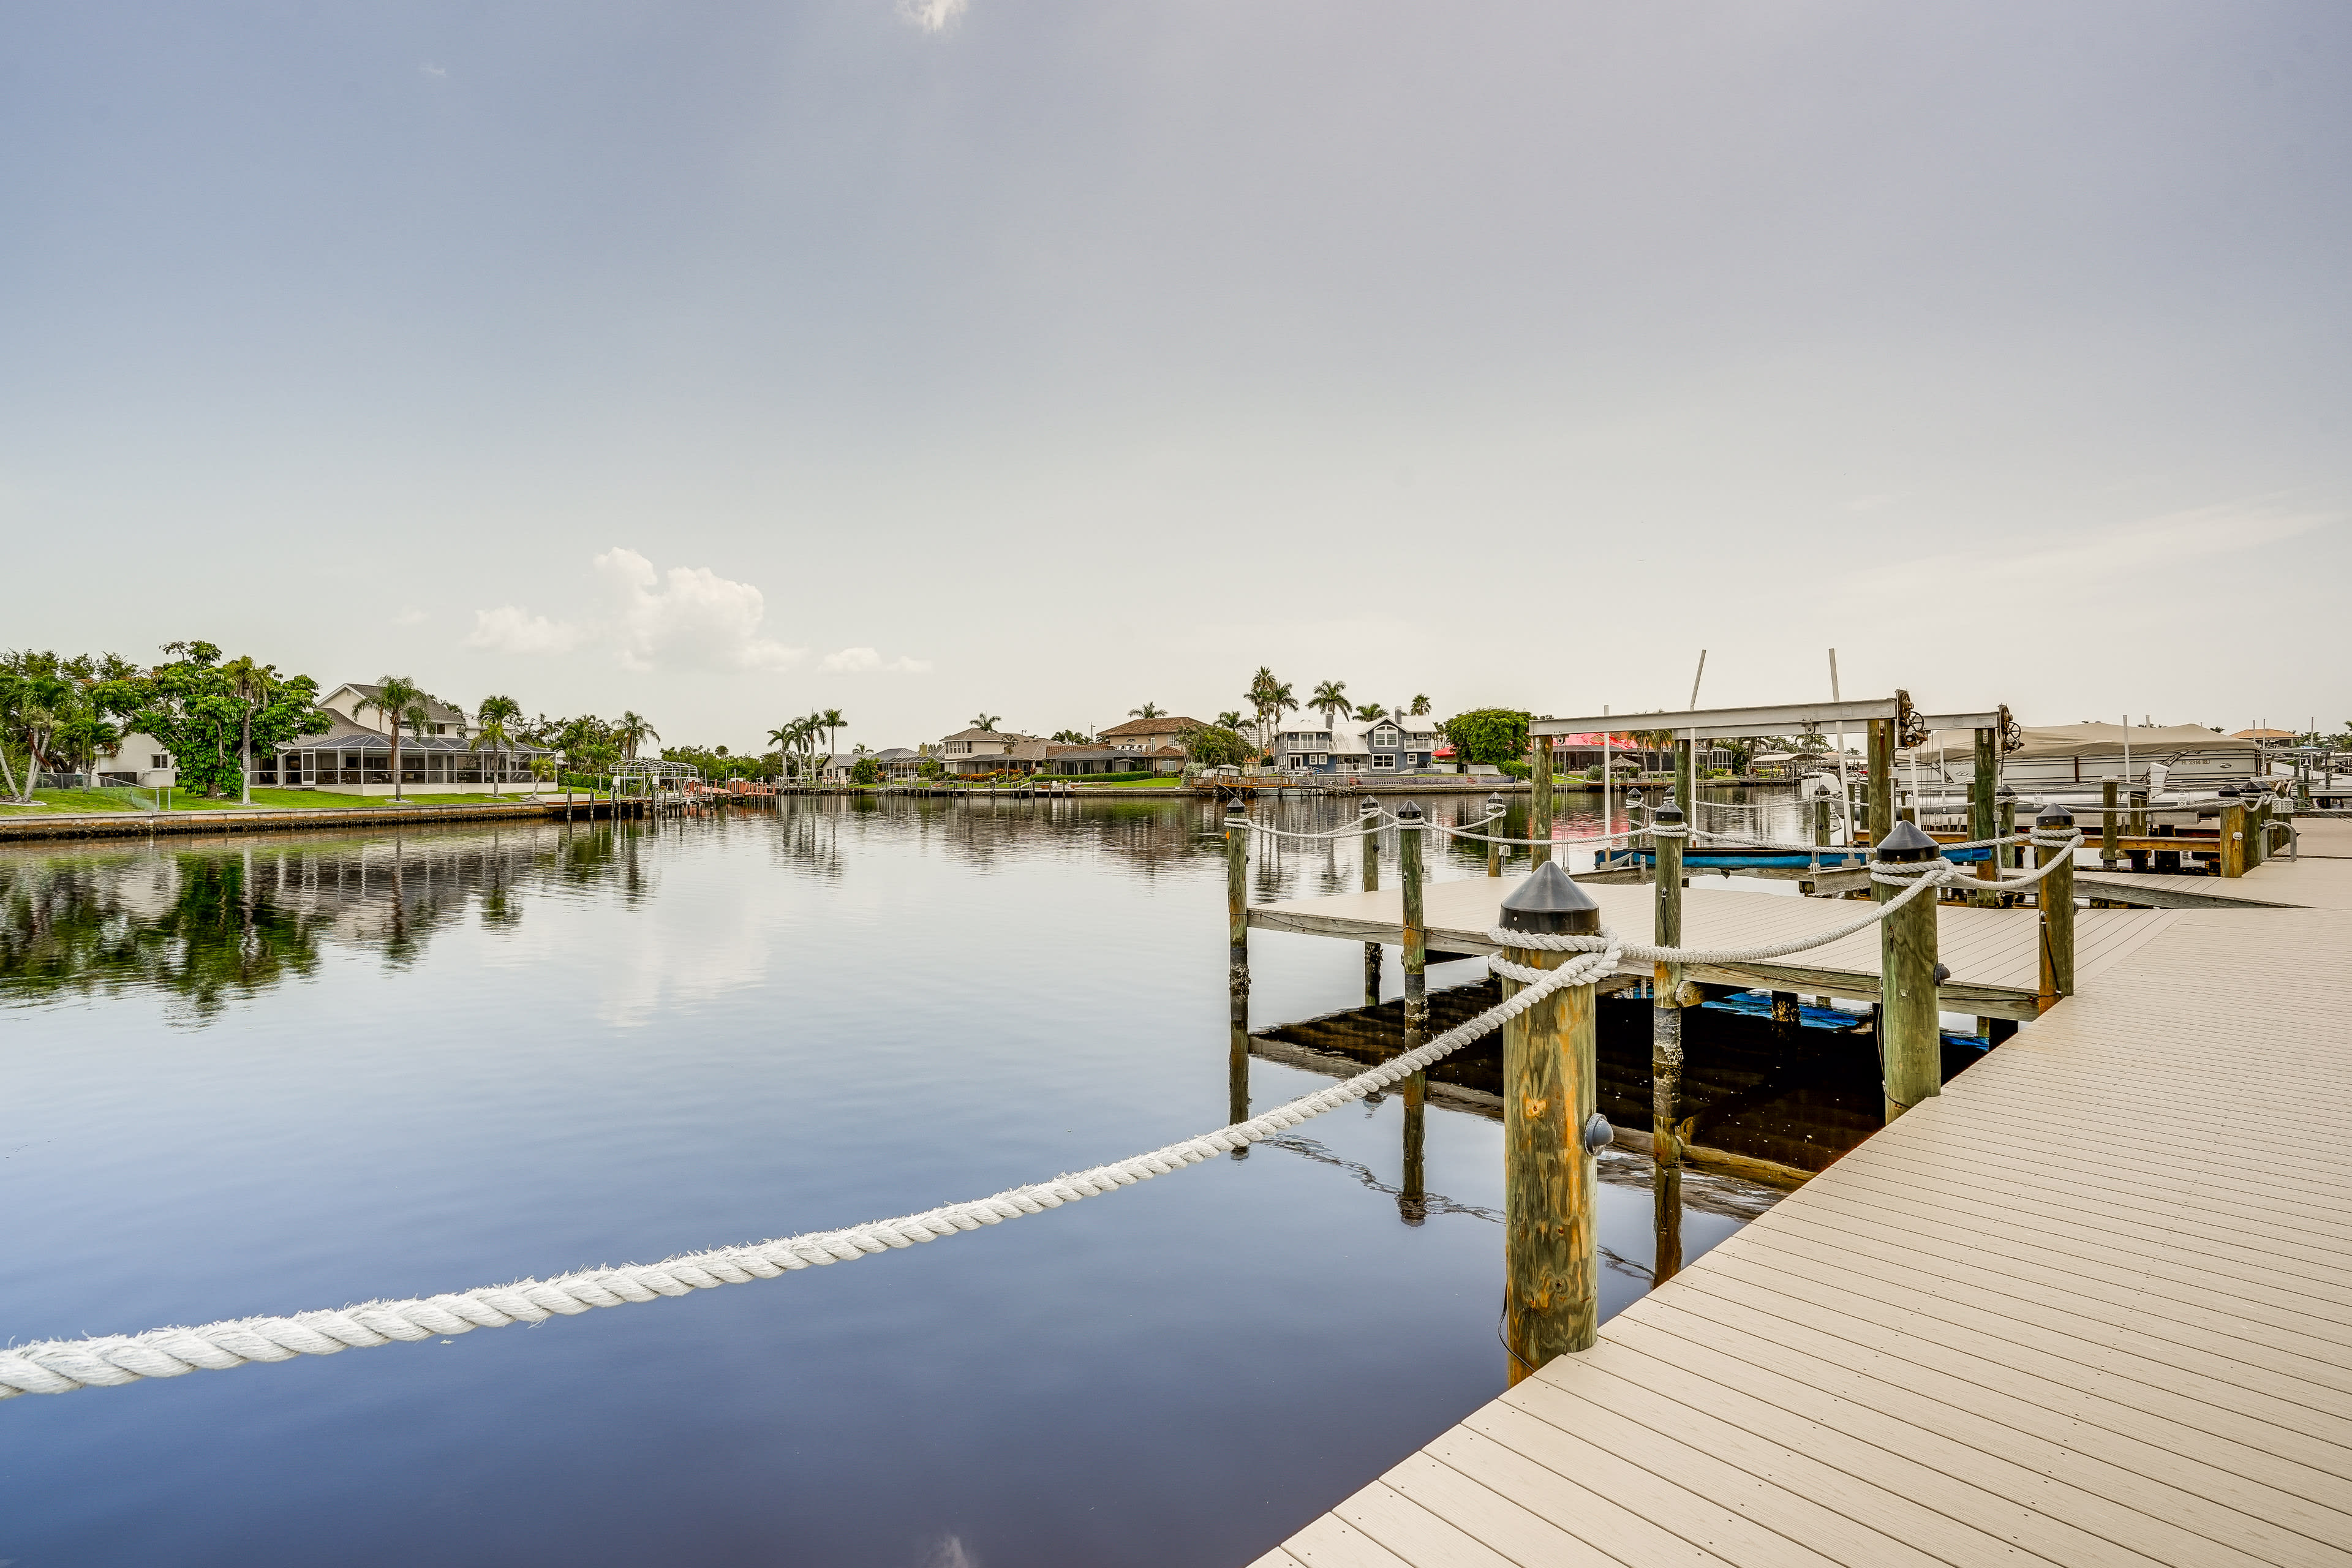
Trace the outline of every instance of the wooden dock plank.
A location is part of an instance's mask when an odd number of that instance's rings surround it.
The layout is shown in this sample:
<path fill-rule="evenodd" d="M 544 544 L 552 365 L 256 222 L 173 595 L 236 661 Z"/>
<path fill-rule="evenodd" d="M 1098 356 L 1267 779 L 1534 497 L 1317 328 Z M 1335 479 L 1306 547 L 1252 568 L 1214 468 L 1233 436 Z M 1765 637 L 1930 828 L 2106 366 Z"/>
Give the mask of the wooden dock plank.
<path fill-rule="evenodd" d="M 2309 853 L 2234 879 L 2249 895 L 2306 907 L 2079 910 L 2077 995 L 2062 1002 L 1922 1105 L 1606 1324 L 1592 1351 L 1559 1359 L 1442 1436 L 1386 1483 L 1394 1496 L 1523 1563 L 1555 1549 L 1530 1519 L 1625 1563 L 1686 1562 L 1693 1548 L 1734 1563 L 1778 1561 L 2352 1565 L 2352 860 Z M 2038 983 L 2033 911 L 1940 908 L 1939 948 L 1958 979 L 2023 989 Z M 1851 919 L 1854 902 L 1707 890 L 1695 883 L 1685 920 L 1693 944 L 1784 937 Z M 1876 984 L 1876 936 L 1865 931 L 1801 960 Z M 1646 931 L 1646 887 L 1592 888 L 1613 928 Z M 1447 895 L 1454 918 L 1483 931 L 1505 887 L 1491 882 Z"/>

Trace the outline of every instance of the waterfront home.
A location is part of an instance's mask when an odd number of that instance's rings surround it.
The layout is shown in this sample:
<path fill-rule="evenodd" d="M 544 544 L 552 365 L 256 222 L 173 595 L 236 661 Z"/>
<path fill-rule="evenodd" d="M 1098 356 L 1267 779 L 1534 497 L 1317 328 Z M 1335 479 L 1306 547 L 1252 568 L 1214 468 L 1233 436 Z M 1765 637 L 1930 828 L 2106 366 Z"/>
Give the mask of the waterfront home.
<path fill-rule="evenodd" d="M 1060 776 L 1141 773 L 1181 774 L 1186 759 L 1182 749 L 1164 745 L 1147 750 L 1128 746 L 1049 743 L 1043 772 Z"/>
<path fill-rule="evenodd" d="M 131 731 L 121 735 L 111 751 L 100 752 L 93 760 L 93 783 L 101 786 L 131 786 L 149 788 L 177 786 L 176 765 L 163 742 L 142 731 Z"/>
<path fill-rule="evenodd" d="M 885 781 L 910 780 L 918 777 L 924 754 L 914 748 L 894 747 L 867 752 L 830 753 L 822 765 L 821 779 L 828 784 L 845 784 L 853 782 L 854 770 L 861 760 L 872 760 Z"/>
<path fill-rule="evenodd" d="M 1367 723 L 1345 719 L 1333 725 L 1315 717 L 1301 717 L 1289 728 L 1277 731 L 1274 750 L 1278 766 L 1286 771 L 1317 773 L 1407 772 L 1427 769 L 1433 764 L 1440 742 L 1435 730 L 1416 728 L 1423 720 L 1385 718 Z"/>
<path fill-rule="evenodd" d="M 478 730 L 460 709 L 428 698 L 423 735 L 413 732 L 404 722 L 400 740 L 401 775 L 396 787 L 391 770 L 390 716 L 378 705 L 381 686 L 349 682 L 330 692 L 319 704 L 331 721 L 327 732 L 288 742 L 273 754 L 256 755 L 255 785 L 364 795 L 458 794 L 470 794 L 531 783 L 533 759 L 551 759 L 557 753 L 517 741 L 493 752 L 474 749 Z"/>
<path fill-rule="evenodd" d="M 1208 727 L 1199 720 L 1184 716 L 1162 715 L 1152 718 L 1134 720 L 1105 729 L 1097 738 L 1098 744 L 1118 751 L 1149 753 L 1174 752 L 1181 759 L 1187 737 L 1193 731 Z"/>
<path fill-rule="evenodd" d="M 982 775 L 996 773 L 1034 773 L 1045 761 L 1049 742 L 1039 738 L 1013 732 L 979 729 L 975 726 L 943 738 L 934 751 L 945 772 L 953 776 Z"/>
<path fill-rule="evenodd" d="M 383 688 L 373 683 L 344 683 L 320 698 L 318 706 L 355 728 L 381 732 L 388 730 L 390 715 L 379 705 Z M 470 740 L 478 731 L 463 710 L 428 696 L 425 700 L 426 714 L 423 738 L 453 736 Z M 404 721 L 404 737 L 410 733 Z"/>

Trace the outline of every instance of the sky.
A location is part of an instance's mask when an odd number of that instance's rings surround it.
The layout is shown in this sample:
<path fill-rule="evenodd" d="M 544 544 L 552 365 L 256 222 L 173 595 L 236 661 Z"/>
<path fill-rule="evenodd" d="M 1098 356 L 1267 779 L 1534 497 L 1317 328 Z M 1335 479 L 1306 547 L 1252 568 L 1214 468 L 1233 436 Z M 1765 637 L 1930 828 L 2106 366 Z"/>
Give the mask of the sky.
<path fill-rule="evenodd" d="M 466 707 L 501 691 L 536 713 L 641 711 L 669 742 L 747 746 L 794 714 L 842 708 L 845 744 L 912 745 L 986 713 L 1034 733 L 1110 725 L 1143 703 L 1213 719 L 1265 664 L 1299 690 L 1339 679 L 1358 700 L 1580 713 L 1684 707 L 1702 648 L 1705 707 L 1826 698 L 1832 646 L 1848 698 L 1905 689 L 1930 712 L 2011 706 L 2023 720 L 2352 725 L 2352 667 L 2342 658 L 2352 506 L 2352 7 L 2319 3 L 1493 4 L 1493 0 L 772 0 L 767 4 L 94 4 L 0 13 L 0 645 L 131 654 L 198 637 L 333 683 L 403 673 Z"/>

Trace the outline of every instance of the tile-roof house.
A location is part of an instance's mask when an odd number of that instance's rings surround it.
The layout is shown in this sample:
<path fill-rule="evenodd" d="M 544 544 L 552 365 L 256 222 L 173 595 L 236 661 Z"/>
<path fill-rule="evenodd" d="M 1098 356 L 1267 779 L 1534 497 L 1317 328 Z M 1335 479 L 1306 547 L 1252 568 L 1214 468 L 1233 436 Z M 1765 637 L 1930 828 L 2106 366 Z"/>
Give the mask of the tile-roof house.
<path fill-rule="evenodd" d="M 273 755 L 257 757 L 257 785 L 318 788 L 342 794 L 389 795 L 395 792 L 391 772 L 390 715 L 376 704 L 381 685 L 346 682 L 327 694 L 318 704 L 331 721 L 328 731 L 288 742 Z M 466 794 L 530 783 L 531 759 L 554 753 L 512 740 L 503 752 L 488 752 L 474 749 L 479 730 L 460 709 L 428 697 L 422 736 L 404 723 L 400 727 L 401 794 Z"/>
<path fill-rule="evenodd" d="M 1208 727 L 1199 720 L 1184 716 L 1162 715 L 1149 719 L 1138 719 L 1109 727 L 1099 733 L 1098 742 L 1118 751 L 1149 752 L 1169 747 L 1182 752 L 1185 737 L 1194 731 Z"/>
<path fill-rule="evenodd" d="M 975 726 L 940 739 L 935 753 L 945 770 L 951 774 L 974 775 L 1001 772 L 1034 773 L 1045 761 L 1048 742 L 1016 732 L 980 729 Z"/>

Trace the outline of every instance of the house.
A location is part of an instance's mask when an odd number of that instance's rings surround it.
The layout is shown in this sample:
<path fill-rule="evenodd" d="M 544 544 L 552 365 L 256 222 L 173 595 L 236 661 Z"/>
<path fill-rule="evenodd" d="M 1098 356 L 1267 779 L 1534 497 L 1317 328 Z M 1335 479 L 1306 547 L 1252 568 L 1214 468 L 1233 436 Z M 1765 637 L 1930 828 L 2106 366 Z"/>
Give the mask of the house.
<path fill-rule="evenodd" d="M 971 728 L 941 739 L 934 752 L 946 773 L 957 776 L 982 776 L 997 773 L 1035 773 L 1045 761 L 1049 743 L 1039 738 L 1006 731 Z"/>
<path fill-rule="evenodd" d="M 1192 731 L 1209 727 L 1197 719 L 1162 714 L 1150 719 L 1138 719 L 1103 730 L 1097 737 L 1098 743 L 1120 751 L 1150 752 L 1171 748 L 1181 754 L 1187 738 Z"/>
<path fill-rule="evenodd" d="M 128 785 L 144 788 L 177 786 L 176 763 L 160 741 L 142 731 L 124 732 L 110 751 L 99 752 L 93 760 L 94 783 L 100 785 Z"/>
<path fill-rule="evenodd" d="M 1139 773 L 1181 773 L 1187 756 L 1180 747 L 1163 745 L 1143 751 L 1130 746 L 1069 744 L 1049 744 L 1044 772 L 1059 776 Z"/>
<path fill-rule="evenodd" d="M 855 770 L 859 761 L 873 760 L 884 781 L 918 778 L 924 755 L 915 748 L 895 747 L 875 752 L 857 752 L 830 754 L 822 764 L 820 776 L 825 784 L 845 784 L 852 782 Z"/>
<path fill-rule="evenodd" d="M 1410 772 L 1433 767 L 1440 741 L 1435 730 L 1419 728 L 1426 720 L 1390 717 L 1368 722 L 1345 719 L 1332 722 L 1310 714 L 1292 721 L 1292 726 L 1276 731 L 1274 749 L 1277 765 L 1286 771 L 1321 773 Z"/>
<path fill-rule="evenodd" d="M 385 731 L 389 716 L 380 705 L 381 684 L 344 683 L 321 698 L 317 705 L 355 728 Z M 425 737 L 451 736 L 470 740 L 478 731 L 463 710 L 428 696 L 425 700 L 426 720 L 424 729 Z M 404 733 L 410 732 L 404 722 Z"/>
<path fill-rule="evenodd" d="M 327 694 L 318 704 L 331 721 L 328 731 L 286 742 L 272 754 L 256 756 L 255 785 L 314 789 L 364 796 L 394 794 L 389 716 L 377 703 L 381 686 L 348 682 Z M 428 698 L 423 735 L 402 724 L 400 739 L 401 776 L 397 787 L 403 795 L 468 794 L 532 782 L 534 764 L 557 753 L 514 740 L 497 752 L 475 749 L 479 731 L 461 709 Z"/>

